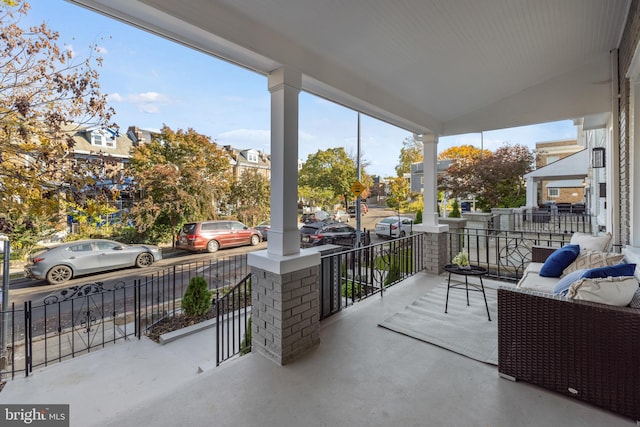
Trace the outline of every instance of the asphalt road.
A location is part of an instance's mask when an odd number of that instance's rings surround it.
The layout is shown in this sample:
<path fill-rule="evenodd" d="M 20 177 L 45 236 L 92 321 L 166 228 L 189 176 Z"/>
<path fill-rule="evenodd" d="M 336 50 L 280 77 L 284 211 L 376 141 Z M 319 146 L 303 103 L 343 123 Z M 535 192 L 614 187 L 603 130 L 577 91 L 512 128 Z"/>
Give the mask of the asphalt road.
<path fill-rule="evenodd" d="M 14 303 L 19 307 L 26 301 L 31 300 L 33 304 L 40 304 L 47 298 L 70 288 L 92 283 L 100 282 L 106 288 L 114 286 L 121 281 L 128 284 L 134 281 L 154 274 L 171 266 L 197 262 L 207 262 L 236 255 L 258 250 L 263 250 L 267 248 L 267 242 L 263 242 L 256 246 L 246 246 L 235 248 L 223 249 L 213 254 L 205 253 L 194 254 L 182 251 L 165 254 L 165 258 L 149 267 L 143 268 L 133 268 L 110 271 L 105 273 L 95 274 L 79 277 L 59 285 L 49 285 L 46 281 L 26 278 L 13 279 L 10 283 L 9 304 Z M 360 226 L 362 231 L 371 231 L 371 242 L 375 243 L 383 240 L 375 236 L 375 224 L 385 217 L 396 215 L 392 210 L 371 205 L 367 214 L 361 216 L 361 222 Z M 350 218 L 349 224 L 356 227 L 356 218 Z"/>

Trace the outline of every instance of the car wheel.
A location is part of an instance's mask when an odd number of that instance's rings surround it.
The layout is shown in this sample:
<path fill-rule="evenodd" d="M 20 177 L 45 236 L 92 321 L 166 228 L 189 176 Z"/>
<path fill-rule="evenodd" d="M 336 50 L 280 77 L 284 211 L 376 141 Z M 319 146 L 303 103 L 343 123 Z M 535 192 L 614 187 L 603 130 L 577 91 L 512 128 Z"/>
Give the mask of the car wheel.
<path fill-rule="evenodd" d="M 137 267 L 141 268 L 143 267 L 147 267 L 152 265 L 154 261 L 153 255 L 149 253 L 143 253 L 138 255 L 135 262 L 136 266 Z"/>
<path fill-rule="evenodd" d="M 260 242 L 260 237 L 257 235 L 252 235 L 251 237 L 250 244 L 253 246 L 255 246 L 259 244 Z"/>
<path fill-rule="evenodd" d="M 219 247 L 220 247 L 219 243 L 215 240 L 212 240 L 207 243 L 206 251 L 210 253 L 214 253 L 214 252 L 218 251 Z"/>
<path fill-rule="evenodd" d="M 67 266 L 63 265 L 58 265 L 50 269 L 46 277 L 47 281 L 51 284 L 61 284 L 69 280 L 73 277 L 73 272 L 71 268 Z"/>

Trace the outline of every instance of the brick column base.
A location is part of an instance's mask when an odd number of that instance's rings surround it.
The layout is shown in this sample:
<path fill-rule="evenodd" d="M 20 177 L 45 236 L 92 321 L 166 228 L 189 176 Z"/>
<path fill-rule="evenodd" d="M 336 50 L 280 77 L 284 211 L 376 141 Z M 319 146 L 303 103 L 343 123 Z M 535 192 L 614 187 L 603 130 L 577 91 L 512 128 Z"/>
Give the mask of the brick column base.
<path fill-rule="evenodd" d="M 425 271 L 431 274 L 438 275 L 444 272 L 444 266 L 449 263 L 447 248 L 447 241 L 448 233 L 441 233 L 425 232 L 425 238 L 423 241 L 424 261 Z"/>
<path fill-rule="evenodd" d="M 284 365 L 293 361 L 310 349 L 319 344 L 319 294 L 318 290 L 319 276 L 319 266 L 307 267 L 301 270 L 283 274 L 274 273 L 252 266 L 252 351 L 257 352 L 279 364 Z"/>

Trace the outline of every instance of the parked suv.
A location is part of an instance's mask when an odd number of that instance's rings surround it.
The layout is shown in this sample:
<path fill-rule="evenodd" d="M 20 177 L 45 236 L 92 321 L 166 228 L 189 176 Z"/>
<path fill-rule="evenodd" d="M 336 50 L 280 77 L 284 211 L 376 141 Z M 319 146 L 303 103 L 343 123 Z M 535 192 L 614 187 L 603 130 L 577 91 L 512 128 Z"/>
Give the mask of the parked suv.
<path fill-rule="evenodd" d="M 347 224 L 341 223 L 313 222 L 304 225 L 300 230 L 301 240 L 301 246 L 304 247 L 316 246 L 326 244 L 335 244 L 347 246 L 352 246 L 355 239 L 356 233 L 355 228 Z"/>
<path fill-rule="evenodd" d="M 258 245 L 262 240 L 260 232 L 237 221 L 221 220 L 219 221 L 208 221 L 187 223 L 182 228 L 179 234 L 176 248 L 193 252 L 206 251 L 212 253 L 221 248 L 246 245 Z"/>

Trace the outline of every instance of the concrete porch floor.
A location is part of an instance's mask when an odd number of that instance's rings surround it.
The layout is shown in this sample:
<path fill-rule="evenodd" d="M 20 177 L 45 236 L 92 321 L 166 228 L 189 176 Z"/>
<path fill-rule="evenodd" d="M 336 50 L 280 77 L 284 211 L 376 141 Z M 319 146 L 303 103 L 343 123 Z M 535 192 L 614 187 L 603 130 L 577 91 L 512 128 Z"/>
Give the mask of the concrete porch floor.
<path fill-rule="evenodd" d="M 376 296 L 357 304 L 322 322 L 320 345 L 292 364 L 281 367 L 257 354 L 246 355 L 214 368 L 213 333 L 205 331 L 162 346 L 145 339 L 120 344 L 39 370 L 29 377 L 9 381 L 0 395 L 0 403 L 70 403 L 71 426 L 206 426 L 460 426 L 633 426 L 634 421 L 528 384 L 501 379 L 494 367 L 379 327 L 378 323 L 406 306 L 446 278 L 421 273 L 389 289 L 382 298 Z"/>

